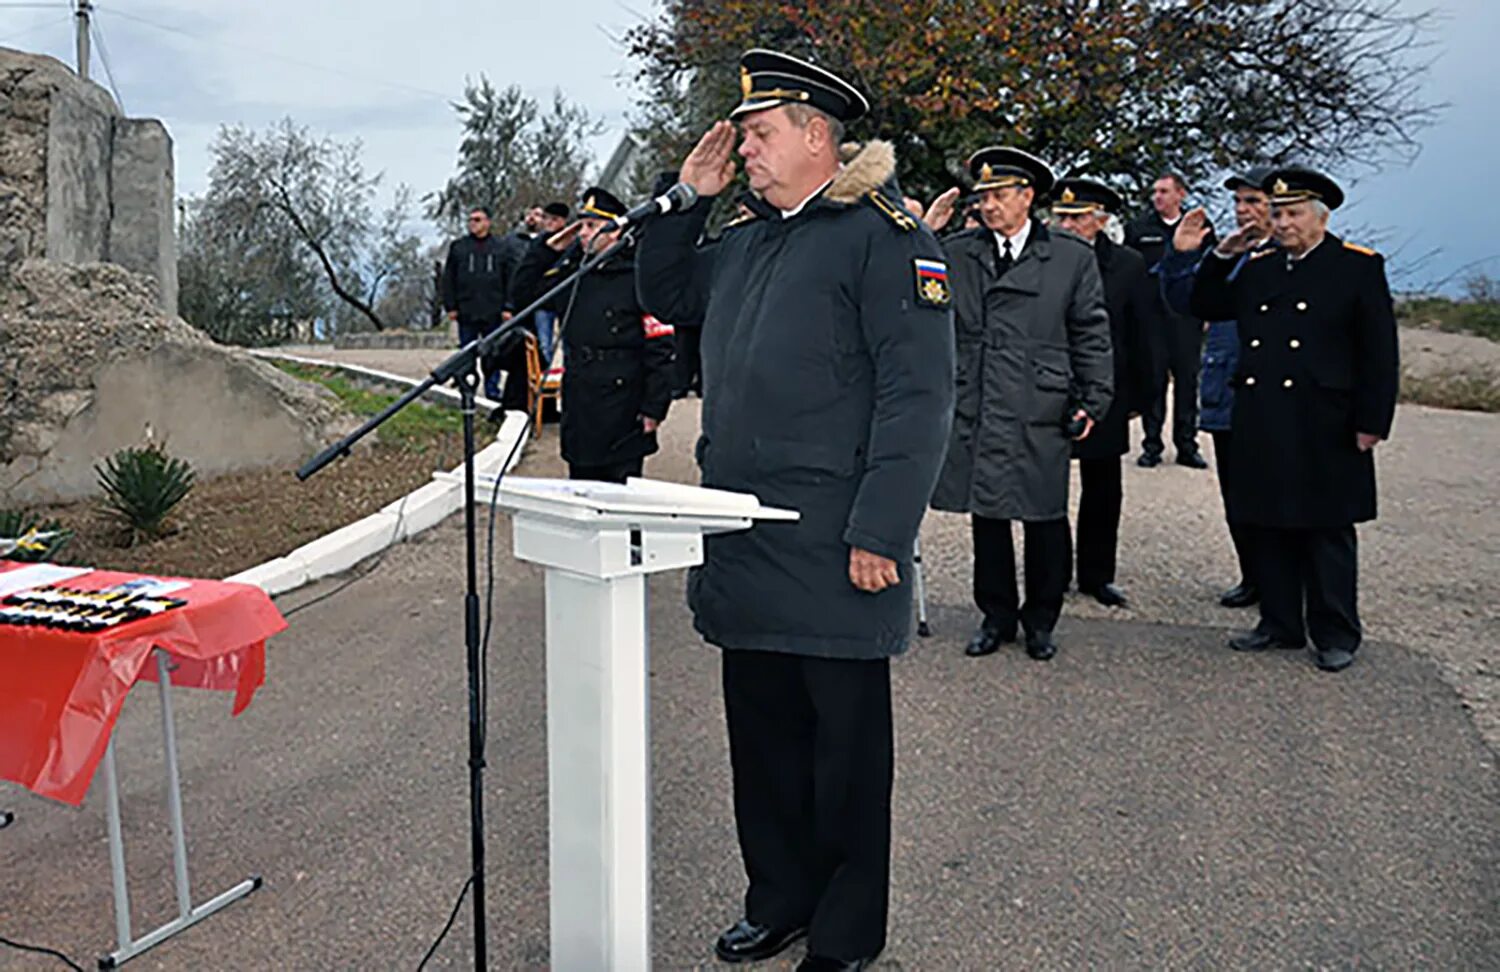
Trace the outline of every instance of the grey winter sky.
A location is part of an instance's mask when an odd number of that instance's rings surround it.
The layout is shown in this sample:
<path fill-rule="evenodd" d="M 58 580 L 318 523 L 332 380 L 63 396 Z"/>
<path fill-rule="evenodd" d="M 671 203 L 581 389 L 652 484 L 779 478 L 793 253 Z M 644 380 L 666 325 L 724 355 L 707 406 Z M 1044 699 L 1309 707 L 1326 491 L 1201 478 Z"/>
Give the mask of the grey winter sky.
<path fill-rule="evenodd" d="M 385 171 L 388 183 L 408 182 L 419 194 L 441 186 L 452 169 L 459 128 L 449 102 L 460 95 L 465 77 L 485 73 L 499 86 L 515 83 L 542 100 L 556 87 L 604 121 L 606 130 L 593 147 L 601 164 L 621 135 L 632 94 L 627 82 L 633 67 L 613 38 L 654 9 L 651 0 L 553 0 L 549 2 L 417 0 L 210 0 L 95 0 L 104 57 L 96 44 L 93 72 L 106 85 L 105 59 L 128 114 L 162 118 L 176 140 L 178 190 L 185 195 L 205 189 L 211 140 L 221 124 L 238 123 L 260 128 L 284 116 L 343 140 L 362 139 L 368 168 Z M 1500 3 L 1495 0 L 1432 0 L 1442 13 L 1428 97 L 1450 104 L 1439 123 L 1425 134 L 1423 151 L 1414 163 L 1367 176 L 1351 189 L 1351 203 L 1334 218 L 1391 257 L 1395 285 L 1411 288 L 1458 280 L 1475 265 L 1500 276 L 1500 237 L 1492 228 L 1494 187 L 1482 179 L 1500 156 L 1500 86 L 1495 80 L 1493 42 L 1500 34 Z M 0 0 L 0 44 L 73 61 L 72 21 L 67 2 L 16 5 Z"/>

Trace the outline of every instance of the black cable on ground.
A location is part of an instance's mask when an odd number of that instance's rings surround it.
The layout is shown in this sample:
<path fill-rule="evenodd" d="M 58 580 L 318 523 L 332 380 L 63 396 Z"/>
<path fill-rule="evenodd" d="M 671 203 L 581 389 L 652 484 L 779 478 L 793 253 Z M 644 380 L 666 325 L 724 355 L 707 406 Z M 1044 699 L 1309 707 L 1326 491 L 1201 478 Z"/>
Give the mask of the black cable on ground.
<path fill-rule="evenodd" d="M 75 962 L 65 954 L 57 950 L 41 946 L 31 945 L 19 942 L 0 936 L 0 944 L 17 950 L 46 955 L 57 959 L 76 972 L 84 972 L 83 967 Z"/>
<path fill-rule="evenodd" d="M 422 972 L 428 962 L 433 956 L 454 924 L 458 913 L 474 880 L 472 874 L 463 887 L 443 928 L 422 959 L 417 968 L 417 972 Z"/>

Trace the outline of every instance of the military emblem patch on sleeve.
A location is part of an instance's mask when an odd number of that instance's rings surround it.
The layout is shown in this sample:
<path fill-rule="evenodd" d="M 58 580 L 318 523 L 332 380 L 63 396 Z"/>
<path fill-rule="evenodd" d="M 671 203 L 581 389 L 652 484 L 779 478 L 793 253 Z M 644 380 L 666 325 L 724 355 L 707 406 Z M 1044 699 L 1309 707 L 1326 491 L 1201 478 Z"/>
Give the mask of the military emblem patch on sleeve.
<path fill-rule="evenodd" d="M 948 307 L 951 302 L 951 294 L 946 263 L 937 260 L 918 258 L 914 260 L 917 304 L 934 307 Z"/>

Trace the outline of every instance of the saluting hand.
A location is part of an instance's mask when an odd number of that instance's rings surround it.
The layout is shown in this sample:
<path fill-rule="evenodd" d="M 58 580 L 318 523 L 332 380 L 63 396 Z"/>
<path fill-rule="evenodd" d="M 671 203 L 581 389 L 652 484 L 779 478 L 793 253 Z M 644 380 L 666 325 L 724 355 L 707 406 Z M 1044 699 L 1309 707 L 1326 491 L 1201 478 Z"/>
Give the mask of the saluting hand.
<path fill-rule="evenodd" d="M 1204 208 L 1198 207 L 1185 214 L 1174 231 L 1171 248 L 1179 252 L 1193 252 L 1201 248 L 1212 228 Z"/>
<path fill-rule="evenodd" d="M 717 196 L 734 180 L 735 166 L 732 155 L 736 132 L 735 126 L 726 119 L 715 123 L 702 137 L 683 163 L 679 177 L 681 181 L 693 187 L 700 196 Z"/>
<path fill-rule="evenodd" d="M 574 221 L 550 236 L 546 240 L 546 245 L 551 249 L 557 252 L 562 252 L 568 249 L 577 238 L 581 228 L 581 221 Z"/>
<path fill-rule="evenodd" d="M 922 218 L 923 222 L 934 232 L 942 230 L 951 220 L 954 214 L 956 204 L 961 192 L 959 187 L 952 187 L 934 200 Z"/>
<path fill-rule="evenodd" d="M 852 584 L 861 591 L 876 593 L 900 583 L 898 567 L 895 561 L 862 549 L 851 547 L 849 566 L 849 576 Z"/>
<path fill-rule="evenodd" d="M 1223 239 L 1215 249 L 1216 253 L 1224 257 L 1236 257 L 1248 251 L 1260 236 L 1260 230 L 1253 224 L 1237 228 L 1232 234 Z"/>

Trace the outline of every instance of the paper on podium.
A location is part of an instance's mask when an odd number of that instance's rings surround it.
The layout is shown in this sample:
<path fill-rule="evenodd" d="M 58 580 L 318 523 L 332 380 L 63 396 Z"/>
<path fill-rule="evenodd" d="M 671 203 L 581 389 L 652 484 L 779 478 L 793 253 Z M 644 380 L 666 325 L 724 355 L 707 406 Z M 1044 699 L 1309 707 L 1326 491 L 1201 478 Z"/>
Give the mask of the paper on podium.
<path fill-rule="evenodd" d="M 499 497 L 502 506 L 539 512 L 545 507 L 558 514 L 583 518 L 630 516 L 649 516 L 653 517 L 793 521 L 799 518 L 798 512 L 763 506 L 755 495 L 641 478 L 631 478 L 624 484 L 579 480 L 507 476 L 500 482 Z M 494 478 L 481 476 L 481 493 L 493 490 Z"/>

